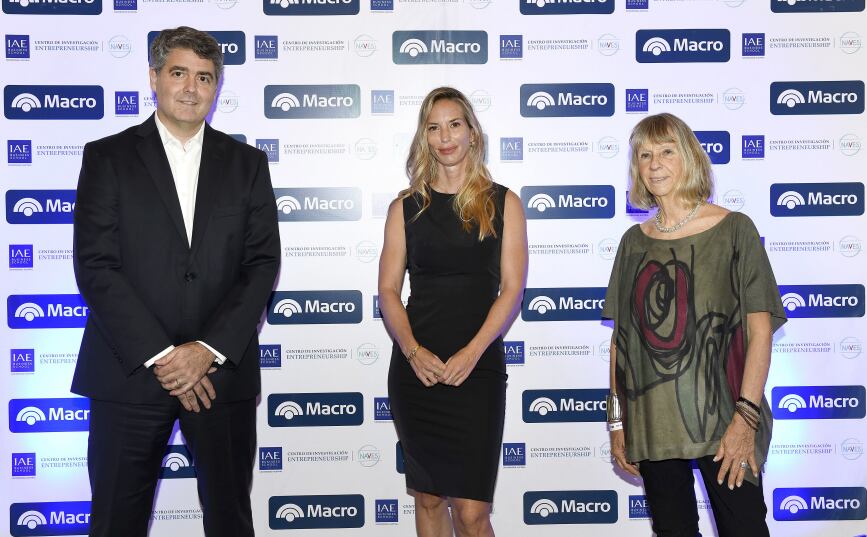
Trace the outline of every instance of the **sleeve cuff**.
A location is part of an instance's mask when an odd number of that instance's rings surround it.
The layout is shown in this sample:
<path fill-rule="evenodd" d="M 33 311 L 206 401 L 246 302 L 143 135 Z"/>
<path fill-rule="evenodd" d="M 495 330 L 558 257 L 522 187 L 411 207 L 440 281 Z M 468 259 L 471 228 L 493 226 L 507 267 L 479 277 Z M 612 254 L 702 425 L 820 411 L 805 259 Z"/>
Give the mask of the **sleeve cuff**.
<path fill-rule="evenodd" d="M 211 352 L 213 353 L 215 357 L 214 361 L 219 365 L 222 365 L 226 362 L 227 358 L 222 354 L 211 346 L 203 341 L 197 339 L 197 342 L 201 344 Z"/>
<path fill-rule="evenodd" d="M 169 346 L 162 351 L 145 362 L 144 365 L 146 368 L 150 368 L 155 362 L 166 355 L 175 348 L 174 344 Z"/>

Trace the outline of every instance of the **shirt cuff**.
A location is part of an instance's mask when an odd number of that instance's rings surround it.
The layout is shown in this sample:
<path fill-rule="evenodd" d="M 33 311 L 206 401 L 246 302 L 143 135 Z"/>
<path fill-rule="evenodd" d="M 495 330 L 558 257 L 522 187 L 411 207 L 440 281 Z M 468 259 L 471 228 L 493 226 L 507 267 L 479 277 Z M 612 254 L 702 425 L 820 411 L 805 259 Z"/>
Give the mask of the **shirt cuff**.
<path fill-rule="evenodd" d="M 227 358 L 211 346 L 200 340 L 196 341 L 201 344 L 214 354 L 215 357 L 214 360 L 218 365 L 222 365 L 226 362 Z"/>
<path fill-rule="evenodd" d="M 176 346 L 171 345 L 162 351 L 145 362 L 144 365 L 146 368 L 150 368 L 155 362 L 166 355 L 173 350 Z"/>

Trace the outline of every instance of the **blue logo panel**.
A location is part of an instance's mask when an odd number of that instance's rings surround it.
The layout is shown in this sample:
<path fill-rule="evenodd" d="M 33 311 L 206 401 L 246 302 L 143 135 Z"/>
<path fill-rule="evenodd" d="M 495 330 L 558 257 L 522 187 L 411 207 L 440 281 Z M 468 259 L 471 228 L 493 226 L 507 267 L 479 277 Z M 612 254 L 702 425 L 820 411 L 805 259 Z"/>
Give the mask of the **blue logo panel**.
<path fill-rule="evenodd" d="M 770 88 L 770 110 L 773 115 L 822 115 L 845 114 L 860 114 L 864 112 L 864 82 L 859 80 L 850 80 L 846 81 L 806 81 L 772 82 Z"/>
<path fill-rule="evenodd" d="M 361 190 L 354 187 L 322 187 L 318 188 L 275 188 L 274 192 L 277 205 L 279 221 L 284 222 L 313 221 L 356 221 L 361 219 L 362 209 Z"/>
<path fill-rule="evenodd" d="M 553 321 L 600 320 L 606 292 L 606 287 L 588 287 L 586 288 L 529 288 L 525 289 L 521 315 L 522 320 L 527 322 L 540 321 Z"/>
<path fill-rule="evenodd" d="M 40 502 L 14 503 L 10 505 L 10 534 L 14 537 L 84 535 L 89 532 L 90 506 L 90 501 L 71 501 L 67 502 Z"/>
<path fill-rule="evenodd" d="M 104 94 L 102 86 L 84 85 L 6 85 L 4 89 L 4 111 L 6 119 L 17 120 L 91 120 L 102 119 L 104 112 Z"/>
<path fill-rule="evenodd" d="M 611 218 L 615 215 L 615 191 L 612 185 L 568 185 L 566 186 L 526 186 L 521 188 L 520 195 L 523 203 L 526 208 L 526 215 L 528 219 L 558 219 Z"/>
<path fill-rule="evenodd" d="M 703 149 L 705 150 L 713 164 L 727 164 L 730 160 L 730 135 L 728 131 L 693 131 Z"/>
<path fill-rule="evenodd" d="M 765 139 L 764 135 L 742 135 L 742 159 L 763 159 L 765 155 Z"/>
<path fill-rule="evenodd" d="M 11 453 L 11 477 L 36 477 L 36 453 Z"/>
<path fill-rule="evenodd" d="M 321 291 L 279 291 L 273 292 L 268 306 L 267 321 L 271 325 L 286 324 L 356 324 L 362 322 L 362 296 L 360 291 L 354 290 L 326 290 Z"/>
<path fill-rule="evenodd" d="M 7 323 L 10 328 L 17 329 L 65 328 L 83 328 L 86 324 L 88 309 L 81 295 L 74 294 L 50 295 L 8 295 L 7 300 Z"/>
<path fill-rule="evenodd" d="M 259 346 L 260 368 L 281 368 L 281 359 L 282 353 L 280 344 L 261 344 Z"/>
<path fill-rule="evenodd" d="M 553 84 L 523 84 L 520 89 L 520 111 L 522 117 L 608 117 L 613 116 L 615 109 L 615 89 L 612 83 L 555 83 Z"/>
<path fill-rule="evenodd" d="M 392 35 L 392 59 L 395 64 L 486 64 L 488 57 L 488 37 L 485 31 L 446 31 L 422 30 L 420 31 L 395 31 Z"/>
<path fill-rule="evenodd" d="M 375 506 L 376 511 L 375 516 L 375 523 L 395 523 L 399 522 L 398 503 L 398 499 L 375 499 Z"/>
<path fill-rule="evenodd" d="M 569 491 L 528 491 L 523 494 L 523 513 L 524 523 L 528 525 L 559 524 L 615 524 L 618 519 L 618 497 L 615 490 L 571 490 Z"/>
<path fill-rule="evenodd" d="M 526 444 L 522 442 L 520 443 L 503 443 L 502 448 L 502 462 L 503 466 L 526 466 Z"/>
<path fill-rule="evenodd" d="M 583 0 L 579 1 L 573 0 L 518 0 L 521 14 L 526 15 L 552 15 L 575 14 L 610 14 L 614 12 L 614 8 L 615 0 Z"/>
<path fill-rule="evenodd" d="M 629 519 L 649 519 L 650 517 L 649 505 L 645 495 L 629 495 L 628 502 L 629 500 Z"/>
<path fill-rule="evenodd" d="M 542 390 L 525 390 L 522 394 L 522 418 L 525 423 L 595 422 L 606 422 L 606 397 L 609 392 L 605 389 L 544 389 Z"/>
<path fill-rule="evenodd" d="M 865 386 L 782 386 L 772 388 L 772 409 L 774 418 L 784 420 L 807 419 L 861 419 L 865 417 Z"/>
<path fill-rule="evenodd" d="M 504 348 L 505 360 L 507 365 L 519 365 L 525 363 L 525 345 L 524 341 L 503 341 Z"/>
<path fill-rule="evenodd" d="M 20 0 L 2 0 L 2 4 L 3 12 L 7 14 L 42 15 L 99 15 L 102 11 L 102 0 L 84 0 L 74 1 L 70 0 L 64 1 L 52 0 L 31 0 L 27 2 Z"/>
<path fill-rule="evenodd" d="M 76 190 L 8 190 L 5 197 L 6 205 L 6 221 L 11 224 L 72 224 Z"/>
<path fill-rule="evenodd" d="M 865 10 L 865 0 L 770 0 L 770 5 L 771 9 L 774 13 L 778 13 L 835 12 L 860 12 Z"/>
<path fill-rule="evenodd" d="M 858 520 L 864 520 L 867 516 L 867 490 L 863 487 L 814 487 L 812 488 L 778 488 L 773 490 L 773 515 L 775 520 L 780 521 Z"/>
<path fill-rule="evenodd" d="M 35 372 L 35 350 L 31 348 L 23 349 L 14 349 L 10 349 L 10 371 L 13 373 L 31 373 Z"/>
<path fill-rule="evenodd" d="M 61 432 L 88 431 L 89 423 L 89 398 L 74 398 L 11 399 L 8 404 L 9 418 L 9 432 L 16 433 Z"/>
<path fill-rule="evenodd" d="M 390 406 L 390 401 L 388 397 L 374 397 L 374 421 L 392 421 L 392 416 Z"/>
<path fill-rule="evenodd" d="M 341 85 L 265 85 L 264 90 L 264 115 L 270 119 L 300 119 L 323 118 L 357 118 L 360 114 L 360 86 L 353 84 Z"/>
<path fill-rule="evenodd" d="M 259 471 L 282 471 L 282 460 L 283 462 L 282 447 L 259 447 Z"/>
<path fill-rule="evenodd" d="M 770 213 L 776 217 L 840 216 L 858 216 L 864 214 L 864 184 L 860 182 L 841 182 L 837 183 L 775 183 L 770 186 Z"/>
<path fill-rule="evenodd" d="M 331 1 L 319 0 L 262 0 L 264 14 L 271 16 L 298 16 L 310 15 L 314 16 L 343 15 L 355 15 L 359 13 L 360 4 L 360 0 L 335 0 Z"/>
<path fill-rule="evenodd" d="M 728 62 L 730 58 L 731 45 L 730 32 L 726 29 L 649 29 L 636 31 L 636 61 L 640 63 L 674 63 L 697 62 Z"/>
<path fill-rule="evenodd" d="M 163 457 L 159 479 L 192 478 L 196 478 L 196 471 L 191 453 L 185 445 L 168 445 L 165 453 Z"/>
<path fill-rule="evenodd" d="M 357 494 L 350 495 L 316 495 L 294 496 L 273 496 L 269 498 L 269 527 L 274 530 L 295 529 L 349 528 L 359 528 L 364 526 L 365 519 L 364 504 L 364 496 Z"/>
<path fill-rule="evenodd" d="M 272 427 L 340 426 L 355 426 L 360 425 L 364 422 L 363 397 L 360 392 L 330 392 L 328 393 L 277 393 L 268 395 L 268 424 Z"/>
<path fill-rule="evenodd" d="M 865 312 L 864 302 L 865 296 L 865 287 L 860 284 L 830 284 L 826 285 L 783 285 L 779 286 L 783 305 L 789 318 L 824 318 L 863 317 Z"/>

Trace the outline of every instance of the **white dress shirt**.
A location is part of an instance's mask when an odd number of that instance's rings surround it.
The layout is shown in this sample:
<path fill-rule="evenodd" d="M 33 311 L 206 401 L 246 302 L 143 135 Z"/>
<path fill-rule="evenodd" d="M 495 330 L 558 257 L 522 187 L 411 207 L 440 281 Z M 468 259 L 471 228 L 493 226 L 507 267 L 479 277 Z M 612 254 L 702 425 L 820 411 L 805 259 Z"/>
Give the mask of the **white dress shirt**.
<path fill-rule="evenodd" d="M 189 246 L 192 239 L 196 197 L 205 123 L 203 122 L 196 134 L 186 142 L 182 142 L 173 135 L 169 131 L 159 119 L 159 115 L 155 113 L 154 118 L 170 167 L 179 201 Z M 215 355 L 215 361 L 219 364 L 223 364 L 226 360 L 225 356 L 203 341 L 197 341 Z M 160 358 L 166 355 L 176 347 L 171 345 L 147 361 L 144 365 L 149 368 Z"/>

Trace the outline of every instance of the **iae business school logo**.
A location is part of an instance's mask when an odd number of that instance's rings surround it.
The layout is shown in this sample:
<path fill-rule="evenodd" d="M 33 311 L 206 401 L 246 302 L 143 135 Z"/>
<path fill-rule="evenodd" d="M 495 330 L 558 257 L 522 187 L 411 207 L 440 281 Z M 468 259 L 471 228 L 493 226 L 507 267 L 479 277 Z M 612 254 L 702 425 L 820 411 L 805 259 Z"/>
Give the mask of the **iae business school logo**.
<path fill-rule="evenodd" d="M 10 534 L 14 537 L 49 536 L 84 535 L 88 534 L 91 504 L 87 501 L 70 501 L 68 502 L 42 502 L 14 503 L 10 505 Z"/>
<path fill-rule="evenodd" d="M 392 36 L 392 55 L 394 64 L 486 64 L 488 57 L 488 37 L 485 31 L 446 31 L 422 30 L 420 31 L 395 31 Z"/>
<path fill-rule="evenodd" d="M 523 515 L 524 523 L 528 525 L 557 524 L 615 524 L 618 519 L 618 497 L 615 490 L 571 490 L 569 491 L 528 491 L 523 494 Z"/>
<path fill-rule="evenodd" d="M 698 29 L 654 30 L 637 30 L 636 35 L 636 61 L 640 63 L 673 63 L 696 62 L 728 62 L 730 57 L 730 31 L 725 29 Z"/>
<path fill-rule="evenodd" d="M 99 15 L 102 11 L 102 0 L 2 0 L 3 12 L 9 14 L 42 15 Z"/>
<path fill-rule="evenodd" d="M 807 419 L 861 419 L 865 417 L 865 386 L 783 386 L 772 388 L 772 404 L 773 418 L 786 420 Z"/>
<path fill-rule="evenodd" d="M 359 13 L 360 0 L 263 0 L 263 10 L 265 15 L 278 16 L 309 15 L 355 15 Z"/>
<path fill-rule="evenodd" d="M 81 296 L 77 294 L 46 294 L 44 295 L 11 295 L 7 297 L 7 325 L 13 329 L 66 328 L 81 328 L 85 326 L 89 311 Z"/>
<path fill-rule="evenodd" d="M 358 528 L 363 527 L 365 522 L 364 497 L 358 494 L 350 495 L 317 495 L 295 496 L 273 496 L 269 498 L 269 528 L 276 530 L 336 528 Z"/>
<path fill-rule="evenodd" d="M 585 288 L 525 288 L 521 314 L 522 320 L 527 322 L 542 321 L 600 320 L 606 291 L 606 287 L 589 287 Z"/>
<path fill-rule="evenodd" d="M 828 284 L 824 285 L 779 285 L 783 305 L 789 318 L 826 318 L 863 317 L 865 312 L 864 302 L 865 296 L 865 287 L 860 284 Z"/>
<path fill-rule="evenodd" d="M 72 224 L 74 212 L 76 190 L 8 190 L 6 194 L 6 221 L 11 224 Z"/>
<path fill-rule="evenodd" d="M 358 426 L 364 422 L 363 395 L 358 392 L 330 392 L 328 393 L 276 393 L 268 396 L 268 424 L 272 427 L 344 426 Z"/>
<path fill-rule="evenodd" d="M 264 115 L 270 119 L 300 119 L 323 118 L 357 118 L 360 114 L 360 89 L 358 85 L 352 84 L 342 85 L 267 85 L 264 89 Z"/>
<path fill-rule="evenodd" d="M 586 422 L 601 422 L 606 420 L 606 389 L 549 389 L 547 390 L 525 390 L 522 394 L 522 415 L 524 423 Z"/>
<path fill-rule="evenodd" d="M 854 520 L 864 520 L 867 516 L 867 490 L 863 487 L 815 487 L 811 488 L 778 488 L 773 491 L 773 515 L 775 520 L 780 521 Z"/>
<path fill-rule="evenodd" d="M 865 10 L 865 0 L 770 0 L 772 12 L 778 13 L 830 12 L 860 12 Z"/>
<path fill-rule="evenodd" d="M 91 120 L 102 119 L 104 112 L 104 94 L 102 86 L 78 85 L 6 85 L 4 89 L 4 113 L 6 118 L 12 120 Z"/>
<path fill-rule="evenodd" d="M 10 433 L 66 432 L 75 431 L 87 431 L 89 424 L 89 398 L 43 398 L 41 399 L 11 399 L 8 404 Z"/>
<path fill-rule="evenodd" d="M 838 183 L 775 183 L 770 186 L 770 211 L 773 216 L 778 217 L 844 216 L 858 216 L 864 214 L 864 184 L 860 182 L 842 182 Z"/>
<path fill-rule="evenodd" d="M 518 0 L 521 14 L 526 15 L 551 15 L 574 14 L 609 14 L 613 13 L 615 0 Z"/>
<path fill-rule="evenodd" d="M 520 89 L 520 111 L 522 117 L 604 117 L 613 116 L 615 107 L 615 90 L 613 84 L 607 83 L 556 83 L 554 84 L 523 84 Z"/>
<path fill-rule="evenodd" d="M 806 81 L 772 82 L 770 88 L 770 110 L 773 115 L 822 115 L 845 114 L 860 114 L 864 112 L 864 82 L 859 80 L 850 80 L 846 81 Z"/>
<path fill-rule="evenodd" d="M 356 324 L 361 322 L 363 308 L 361 291 L 356 290 L 324 290 L 320 291 L 276 291 L 272 293 L 267 312 L 267 322 L 272 325 L 289 324 Z"/>
<path fill-rule="evenodd" d="M 570 185 L 568 186 L 527 186 L 521 188 L 521 199 L 525 206 L 528 219 L 573 219 L 596 218 L 612 218 L 615 213 L 615 194 L 614 187 L 610 185 Z"/>

